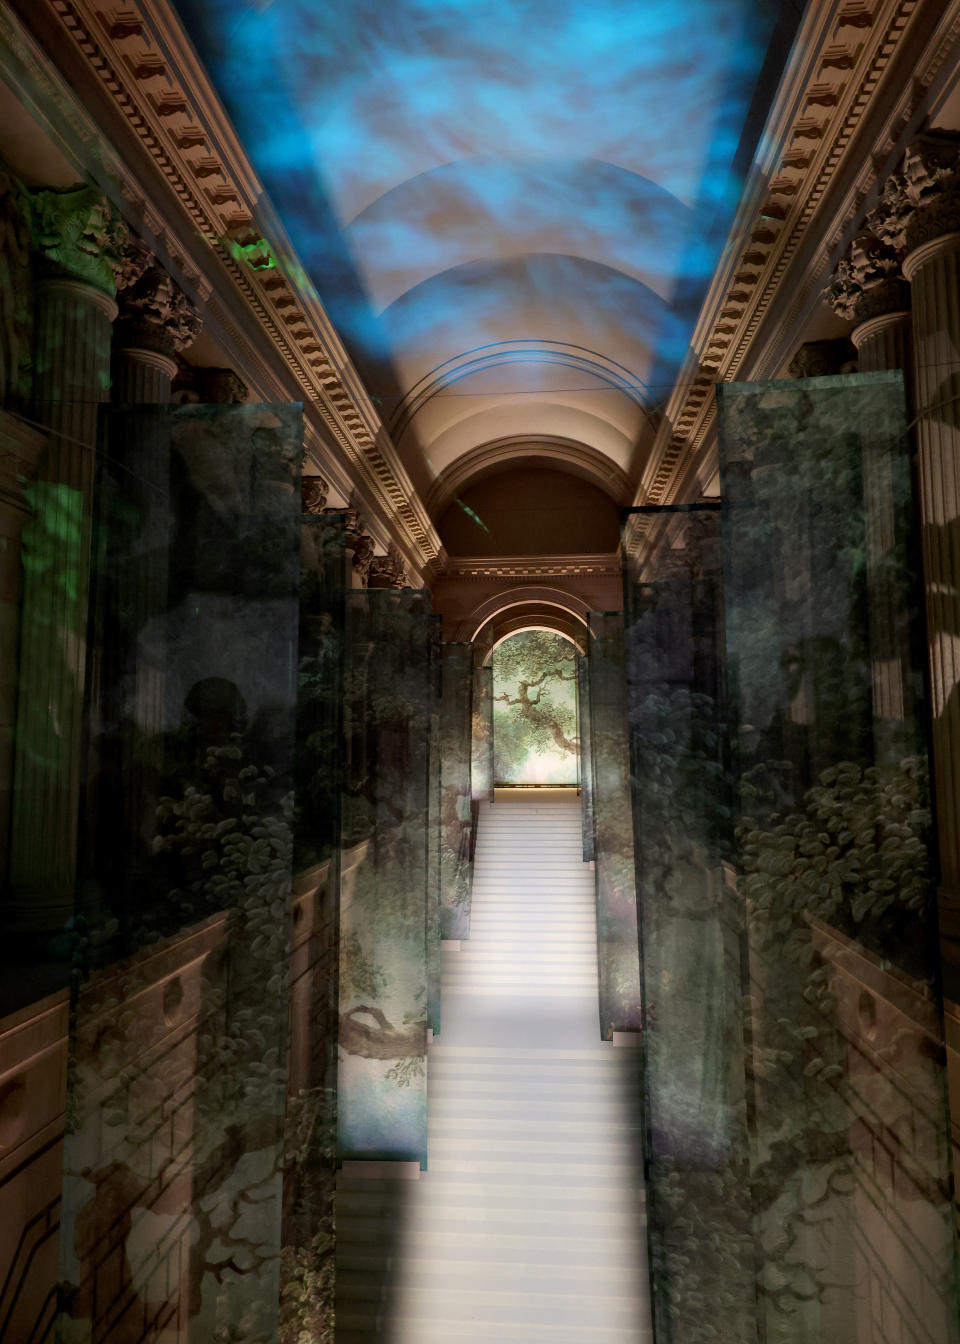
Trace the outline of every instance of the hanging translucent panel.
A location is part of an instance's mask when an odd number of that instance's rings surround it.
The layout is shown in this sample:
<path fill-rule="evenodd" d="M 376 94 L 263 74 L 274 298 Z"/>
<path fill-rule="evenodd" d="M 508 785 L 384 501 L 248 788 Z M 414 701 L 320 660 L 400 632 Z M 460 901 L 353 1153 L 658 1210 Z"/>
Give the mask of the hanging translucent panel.
<path fill-rule="evenodd" d="M 332 512 L 301 515 L 301 570 L 300 589 L 296 779 L 296 813 L 295 858 L 298 871 L 339 857 L 341 786 L 339 774 L 343 732 L 343 670 L 345 606 L 348 579 L 343 515 Z"/>
<path fill-rule="evenodd" d="M 342 1159 L 415 1159 L 426 1164 L 426 1132 L 427 894 L 429 737 L 434 691 L 431 680 L 433 638 L 428 593 L 385 589 L 351 591 L 347 601 L 345 721 L 347 752 L 344 773 L 344 846 L 341 858 L 341 956 L 338 1097 L 338 1146 Z"/>
<path fill-rule="evenodd" d="M 430 622 L 430 670 L 431 696 L 429 729 L 427 871 L 426 904 L 427 1029 L 437 1034 L 441 1025 L 441 981 L 442 977 L 441 922 L 442 787 L 441 706 L 443 671 L 442 616 L 432 614 Z"/>
<path fill-rule="evenodd" d="M 657 1344 L 746 1344 L 757 1339 L 741 989 L 741 920 L 736 893 L 725 881 L 723 861 L 729 850 L 730 815 L 727 759 L 724 751 L 723 652 L 719 528 L 716 510 L 643 509 L 630 514 L 624 533 L 626 698 L 634 795 L 636 864 L 644 1028 L 645 1159 L 652 1307 Z"/>
<path fill-rule="evenodd" d="M 915 618 L 922 607 L 913 567 L 908 450 L 901 374 L 882 373 L 784 383 L 719 386 L 721 468 L 724 494 L 727 639 L 734 739 L 735 863 L 745 920 L 753 1209 L 760 1335 L 777 1341 L 873 1341 L 880 1337 L 953 1343 L 960 1335 L 934 890 L 931 879 L 928 763 L 920 700 L 923 659 Z"/>
<path fill-rule="evenodd" d="M 471 786 L 472 798 L 475 803 L 493 800 L 493 670 L 491 665 L 475 665 L 473 676 Z"/>
<path fill-rule="evenodd" d="M 614 1032 L 638 1031 L 642 1024 L 638 945 L 636 880 L 627 729 L 623 613 L 617 612 L 589 614 L 588 659 L 590 739 L 591 754 L 588 763 L 594 817 L 600 1024 L 603 1038 L 609 1040 Z"/>
<path fill-rule="evenodd" d="M 109 412 L 104 421 L 98 473 L 85 731 L 90 772 L 84 788 L 74 958 L 61 1233 L 61 1328 L 64 1338 L 158 1338 L 180 1321 L 197 1338 L 238 1338 L 264 1344 L 276 1338 L 280 1289 L 283 1151 L 287 1085 L 293 824 L 293 759 L 296 688 L 301 413 L 299 407 L 198 405 Z"/>
<path fill-rule="evenodd" d="M 555 632 L 544 630 L 523 630 L 498 643 L 492 654 L 493 688 L 494 781 L 498 785 L 576 785 L 578 776 L 579 745 L 577 735 L 576 672 L 576 648 L 572 642 Z"/>
<path fill-rule="evenodd" d="M 579 782 L 581 794 L 581 821 L 583 862 L 594 861 L 595 852 L 592 754 L 590 728 L 589 670 L 586 656 L 577 654 L 577 682 L 578 730 L 580 745 L 580 763 Z"/>
<path fill-rule="evenodd" d="M 442 674 L 440 724 L 440 749 L 442 781 L 441 876 L 441 938 L 455 940 L 469 937 L 472 830 L 471 795 L 471 731 L 473 704 L 472 645 L 465 643 L 446 643 L 442 646 Z"/>
<path fill-rule="evenodd" d="M 298 680 L 295 770 L 296 804 L 294 842 L 293 923 L 290 969 L 290 1042 L 283 1199 L 280 1341 L 295 1340 L 309 1329 L 319 1344 L 332 1339 L 334 1292 L 334 1224 L 339 935 L 339 857 L 342 737 L 344 606 L 348 579 L 343 516 L 333 513 L 302 515 Z"/>

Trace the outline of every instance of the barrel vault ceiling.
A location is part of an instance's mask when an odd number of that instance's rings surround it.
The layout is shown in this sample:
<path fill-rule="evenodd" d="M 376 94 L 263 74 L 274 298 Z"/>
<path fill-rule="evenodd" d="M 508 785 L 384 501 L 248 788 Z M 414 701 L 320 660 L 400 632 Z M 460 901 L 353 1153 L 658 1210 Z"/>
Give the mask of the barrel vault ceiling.
<path fill-rule="evenodd" d="M 766 0 L 361 0 L 338 6 L 327 0 L 178 0 L 177 8 L 295 249 L 375 403 L 407 473 L 435 520 L 474 478 L 524 459 L 591 479 L 621 504 L 633 498 L 736 209 L 800 7 Z"/>

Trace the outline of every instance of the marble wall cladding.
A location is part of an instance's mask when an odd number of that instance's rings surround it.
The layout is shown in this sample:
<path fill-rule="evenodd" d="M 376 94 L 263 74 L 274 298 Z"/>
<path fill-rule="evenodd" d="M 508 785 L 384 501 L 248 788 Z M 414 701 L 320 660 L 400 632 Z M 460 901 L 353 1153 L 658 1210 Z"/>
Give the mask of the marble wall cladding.
<path fill-rule="evenodd" d="M 345 713 L 348 753 L 344 776 L 344 848 L 341 856 L 340 913 L 341 968 L 338 1089 L 338 1148 L 343 1159 L 394 1159 L 426 1161 L 426 1034 L 427 994 L 425 885 L 427 870 L 429 797 L 429 734 L 434 692 L 431 682 L 432 623 L 428 593 L 411 590 L 356 590 L 347 596 Z"/>
<path fill-rule="evenodd" d="M 613 1032 L 639 1031 L 643 1023 L 639 973 L 636 878 L 627 727 L 624 639 L 624 620 L 622 612 L 593 613 L 589 617 L 588 656 L 588 714 L 581 716 L 581 724 L 589 717 L 589 757 L 583 773 L 590 776 L 590 798 L 593 816 L 597 922 L 600 1025 L 603 1039 L 611 1039 Z"/>
<path fill-rule="evenodd" d="M 493 800 L 493 668 L 488 665 L 475 665 L 473 679 L 471 754 L 471 790 L 474 803 Z"/>
<path fill-rule="evenodd" d="M 472 645 L 465 643 L 446 643 L 441 646 L 442 670 L 440 712 L 441 805 L 441 938 L 462 939 L 469 936 L 472 834 L 471 785 L 471 731 L 473 707 L 473 686 Z"/>
<path fill-rule="evenodd" d="M 580 743 L 580 777 L 582 852 L 584 862 L 592 862 L 595 857 L 595 834 L 593 788 L 592 754 L 590 725 L 590 684 L 588 663 L 585 655 L 577 655 L 577 685 L 578 731 Z"/>
<path fill-rule="evenodd" d="M 718 388 L 721 469 L 724 497 L 724 583 L 734 791 L 733 866 L 743 916 L 753 1212 L 760 1336 L 771 1341 L 872 1341 L 880 1337 L 951 1344 L 960 1337 L 936 917 L 932 878 L 927 746 L 922 729 L 922 656 L 914 616 L 920 610 L 911 537 L 909 465 L 901 374 L 875 374 Z"/>
<path fill-rule="evenodd" d="M 624 630 L 627 716 L 633 796 L 644 1043 L 645 1150 L 652 1308 L 659 1344 L 741 1344 L 758 1339 L 749 1177 L 748 1113 L 741 983 L 742 923 L 735 891 L 724 878 L 731 818 L 725 743 L 719 522 L 717 510 L 679 508 L 656 511 L 664 532 L 659 550 L 640 570 L 626 556 Z"/>
<path fill-rule="evenodd" d="M 271 1341 L 276 1338 L 280 1285 L 283 1148 L 287 1088 L 295 715 L 300 522 L 298 478 L 303 426 L 299 406 L 195 406 L 112 411 L 103 418 L 94 555 L 87 732 L 89 763 L 76 914 L 61 1238 L 62 1330 L 66 1338 L 135 1339 L 154 1335 Z"/>

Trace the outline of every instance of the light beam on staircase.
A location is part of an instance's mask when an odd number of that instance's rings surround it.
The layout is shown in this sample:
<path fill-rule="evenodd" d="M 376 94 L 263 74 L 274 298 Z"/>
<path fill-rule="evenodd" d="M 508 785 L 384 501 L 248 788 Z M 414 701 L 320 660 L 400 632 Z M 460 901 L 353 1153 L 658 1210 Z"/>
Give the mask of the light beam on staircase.
<path fill-rule="evenodd" d="M 574 790 L 497 790 L 495 803 L 481 805 L 469 941 L 444 954 L 443 1031 L 428 1053 L 429 1168 L 418 1181 L 339 1180 L 337 1344 L 643 1344 L 651 1339 L 641 1170 L 641 1129 L 637 1052 L 600 1041 L 597 998 L 597 950 L 593 874 L 581 860 L 580 807 Z"/>

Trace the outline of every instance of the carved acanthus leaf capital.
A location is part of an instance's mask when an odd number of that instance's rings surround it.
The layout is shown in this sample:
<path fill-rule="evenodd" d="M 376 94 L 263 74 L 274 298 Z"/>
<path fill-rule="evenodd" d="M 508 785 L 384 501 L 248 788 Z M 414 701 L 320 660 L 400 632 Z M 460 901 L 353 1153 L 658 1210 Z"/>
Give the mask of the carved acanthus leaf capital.
<path fill-rule="evenodd" d="M 866 228 L 856 235 L 838 264 L 832 281 L 825 291 L 825 295 L 836 313 L 843 318 L 859 323 L 872 316 L 909 307 L 909 288 L 902 276 L 900 252 Z"/>
<path fill-rule="evenodd" d="M 120 270 L 117 282 L 117 293 L 120 306 L 120 339 L 132 345 L 169 354 L 179 353 L 194 342 L 202 329 L 202 319 L 181 289 L 158 263 L 149 249 L 139 240 L 131 237 L 124 243 Z"/>
<path fill-rule="evenodd" d="M 69 191 L 40 190 L 31 196 L 33 238 L 41 272 L 49 276 L 63 277 L 87 283 L 111 297 L 115 297 L 117 277 L 122 265 L 124 226 L 119 213 L 109 200 L 91 187 L 85 186 Z"/>
<path fill-rule="evenodd" d="M 885 183 L 877 206 L 865 216 L 866 229 L 901 258 L 906 248 L 906 227 L 914 208 L 907 195 L 906 180 L 902 173 L 897 172 L 890 175 Z"/>
<path fill-rule="evenodd" d="M 374 540 L 368 535 L 362 532 L 353 544 L 353 567 L 360 577 L 362 582 L 366 586 L 374 556 Z"/>
<path fill-rule="evenodd" d="M 233 370 L 227 367 L 214 367 L 199 367 L 194 370 L 194 383 L 202 401 L 217 404 L 240 404 L 245 402 L 249 394 L 249 389 L 241 377 Z"/>
<path fill-rule="evenodd" d="M 847 338 L 809 342 L 800 346 L 789 366 L 790 375 L 794 378 L 821 377 L 846 372 L 856 365 L 857 353 L 855 348 Z"/>
<path fill-rule="evenodd" d="M 902 256 L 927 242 L 960 229 L 960 135 L 951 131 L 932 130 L 921 134 L 907 146 L 900 172 L 893 174 L 885 185 L 880 202 L 867 218 L 868 227 Z"/>
<path fill-rule="evenodd" d="M 374 588 L 402 588 L 408 585 L 405 562 L 399 548 L 391 543 L 385 556 L 373 556 L 368 579 L 368 586 Z"/>
<path fill-rule="evenodd" d="M 319 514 L 324 511 L 330 490 L 329 484 L 323 477 L 317 476 L 303 477 L 301 483 L 302 511 L 313 514 Z"/>

